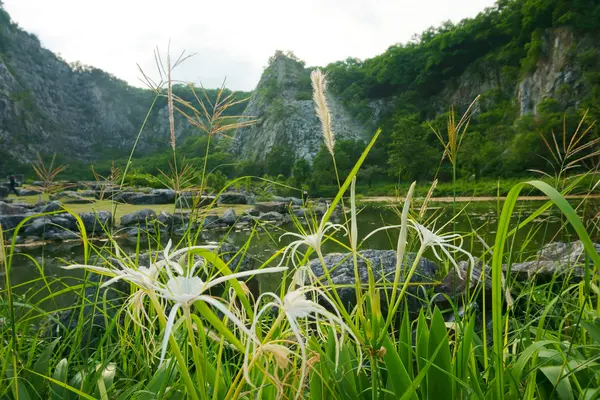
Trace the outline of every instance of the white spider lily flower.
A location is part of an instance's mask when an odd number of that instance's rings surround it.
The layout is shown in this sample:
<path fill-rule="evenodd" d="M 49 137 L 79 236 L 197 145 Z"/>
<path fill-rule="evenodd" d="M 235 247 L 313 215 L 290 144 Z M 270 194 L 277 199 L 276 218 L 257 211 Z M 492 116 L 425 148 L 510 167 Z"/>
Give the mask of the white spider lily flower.
<path fill-rule="evenodd" d="M 279 240 L 285 236 L 290 236 L 299 238 L 287 245 L 282 255 L 282 259 L 280 265 L 284 262 L 285 257 L 288 253 L 292 260 L 293 265 L 296 266 L 296 263 L 294 257 L 299 247 L 305 245 L 313 249 L 321 259 L 322 255 L 321 247 L 327 232 L 335 233 L 340 230 L 342 230 L 348 233 L 347 228 L 340 224 L 336 224 L 329 222 L 325 222 L 325 217 L 327 213 L 326 211 L 318 227 L 314 233 L 307 233 L 304 231 L 300 233 L 287 232 L 281 235 Z"/>
<path fill-rule="evenodd" d="M 319 325 L 319 317 L 323 318 L 333 330 L 339 327 L 340 337 L 334 333 L 334 337 L 336 352 L 335 366 L 338 367 L 340 350 L 346 332 L 353 338 L 355 342 L 359 343 L 357 338 L 343 321 L 337 308 L 324 291 L 315 287 L 304 287 L 288 292 L 283 299 L 271 292 L 263 293 L 257 300 L 257 308 L 262 297 L 273 299 L 256 312 L 251 328 L 252 333 L 256 337 L 256 327 L 262 315 L 273 308 L 278 308 L 282 312 L 281 316 L 285 318 L 300 350 L 300 357 L 301 361 L 299 389 L 296 395 L 297 400 L 300 396 L 308 362 L 305 337 L 310 334 L 302 330 L 299 320 L 312 319 Z M 247 341 L 243 369 L 244 375 L 248 383 L 253 386 L 249 374 L 249 360 L 252 346 L 256 346 L 255 342 Z M 306 292 L 316 292 L 329 304 L 333 312 L 306 297 Z M 266 344 L 260 344 L 253 350 L 253 357 L 259 355 L 260 347 Z M 362 353 L 359 346 L 359 365 L 362 364 Z"/>
<path fill-rule="evenodd" d="M 290 362 L 289 357 L 292 351 L 287 347 L 279 344 L 273 343 L 267 343 L 262 345 L 258 348 L 257 352 L 264 353 L 269 353 L 274 355 L 276 362 L 279 367 L 283 369 L 287 368 Z"/>
<path fill-rule="evenodd" d="M 74 264 L 61 267 L 66 270 L 79 269 L 84 269 L 102 275 L 111 277 L 112 278 L 105 282 L 99 287 L 104 288 L 120 280 L 124 280 L 135 285 L 141 289 L 146 290 L 151 290 L 152 285 L 158 276 L 159 270 L 156 265 L 151 265 L 150 267 L 140 266 L 134 267 L 136 268 L 126 266 L 121 260 L 115 259 L 116 262 L 120 268 L 110 268 L 81 264 Z"/>
<path fill-rule="evenodd" d="M 183 268 L 188 256 L 196 250 L 213 250 L 219 247 L 215 245 L 208 245 L 184 247 L 171 253 L 169 253 L 172 246 L 172 242 L 170 239 L 163 250 L 163 260 L 158 261 L 156 264 L 158 268 L 167 267 L 166 271 L 170 278 L 173 277 L 172 273 L 173 271 L 180 275 L 184 275 Z M 200 258 L 197 262 L 193 264 L 191 272 L 189 275 L 192 275 L 198 267 L 207 267 L 204 258 Z M 176 261 L 172 260 L 179 257 Z"/>
<path fill-rule="evenodd" d="M 420 224 L 413 220 L 409 221 L 411 227 L 416 231 L 421 243 L 421 247 L 420 252 L 424 252 L 427 248 L 431 248 L 436 258 L 440 261 L 442 261 L 438 250 L 445 254 L 453 265 L 459 277 L 463 279 L 461 275 L 460 270 L 456 261 L 451 253 L 459 252 L 465 254 L 468 258 L 471 265 L 475 265 L 475 261 L 472 255 L 462 248 L 463 240 L 462 236 L 456 233 L 452 234 L 440 234 L 441 229 L 435 232 Z M 456 240 L 460 241 L 457 245 L 453 244 Z M 471 271 L 471 267 L 467 270 Z"/>
<path fill-rule="evenodd" d="M 200 277 L 190 275 L 194 272 L 194 268 L 189 269 L 185 276 L 174 276 L 170 277 L 166 284 L 158 282 L 154 285 L 154 291 L 158 296 L 175 303 L 171 309 L 168 317 L 162 344 L 160 363 L 164 360 L 169 340 L 179 308 L 189 311 L 193 303 L 197 301 L 202 301 L 212 306 L 222 313 L 252 340 L 257 341 L 253 334 L 237 316 L 231 311 L 227 305 L 209 295 L 203 294 L 209 289 L 226 281 L 254 275 L 283 272 L 288 267 L 275 267 L 241 272 L 227 275 L 204 282 Z"/>
<path fill-rule="evenodd" d="M 139 307 L 144 294 L 149 293 L 175 303 L 169 312 L 162 345 L 160 361 L 162 365 L 166 352 L 169 338 L 171 334 L 179 308 L 189 311 L 193 302 L 202 301 L 212 306 L 229 318 L 235 325 L 245 333 L 251 335 L 251 331 L 232 313 L 226 305 L 212 297 L 204 294 L 208 289 L 232 279 L 262 274 L 282 272 L 288 269 L 285 267 L 267 268 L 236 273 L 205 281 L 194 274 L 199 267 L 204 267 L 206 262 L 202 257 L 184 272 L 186 257 L 195 250 L 211 248 L 216 246 L 193 246 L 181 249 L 170 253 L 171 241 L 169 241 L 163 252 L 164 259 L 157 262 L 148 267 L 141 266 L 129 267 L 120 259 L 116 260 L 119 268 L 108 268 L 89 265 L 76 264 L 67 266 L 62 268 L 69 269 L 81 268 L 100 274 L 113 277 L 101 286 L 105 287 L 112 284 L 119 280 L 124 280 L 138 287 L 142 292 L 138 291 L 133 294 L 128 304 Z M 164 269 L 168 277 L 166 284 L 161 279 L 161 273 Z M 121 251 L 116 247 L 117 257 Z M 120 257 L 130 262 L 129 257 Z M 172 260 L 178 257 L 177 261 Z"/>

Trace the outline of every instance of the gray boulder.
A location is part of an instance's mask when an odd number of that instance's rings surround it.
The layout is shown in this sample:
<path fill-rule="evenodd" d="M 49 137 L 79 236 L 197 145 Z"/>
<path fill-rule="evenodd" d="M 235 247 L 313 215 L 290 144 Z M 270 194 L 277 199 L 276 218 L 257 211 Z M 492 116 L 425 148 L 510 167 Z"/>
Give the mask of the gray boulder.
<path fill-rule="evenodd" d="M 302 199 L 293 197 L 289 197 L 273 196 L 272 200 L 278 202 L 282 202 L 289 205 L 300 206 L 304 205 Z"/>
<path fill-rule="evenodd" d="M 27 216 L 28 215 L 22 214 L 18 215 L 0 215 L 0 224 L 5 232 L 10 231 L 16 228 L 18 224 L 22 222 Z"/>
<path fill-rule="evenodd" d="M 209 205 L 214 202 L 216 196 L 211 196 L 203 195 L 198 198 L 198 193 L 190 192 L 181 192 L 177 198 L 176 205 L 177 208 L 189 209 L 194 207 L 204 207 Z"/>
<path fill-rule="evenodd" d="M 133 199 L 138 196 L 142 195 L 142 193 L 135 192 L 131 191 L 124 191 L 114 195 L 113 200 L 122 203 L 132 204 L 132 199 Z"/>
<path fill-rule="evenodd" d="M 60 199 L 63 203 L 68 204 L 90 204 L 95 202 L 95 198 L 87 197 L 87 198 L 82 196 L 76 192 L 72 191 L 65 191 L 51 196 L 51 200 L 58 200 Z"/>
<path fill-rule="evenodd" d="M 51 217 L 51 222 L 56 228 L 61 229 L 59 228 L 70 230 L 77 230 L 77 223 L 75 217 L 67 213 L 62 213 Z"/>
<path fill-rule="evenodd" d="M 343 304 L 350 309 L 356 305 L 356 299 L 354 286 L 356 282 L 354 262 L 351 253 L 333 253 L 324 256 L 325 266 L 334 285 L 346 285 L 337 290 Z M 396 265 L 396 250 L 362 250 L 357 258 L 358 273 L 361 283 L 368 283 L 368 270 L 372 270 L 376 283 L 386 282 L 389 286 L 394 280 Z M 415 272 L 411 279 L 411 285 L 408 290 L 407 300 L 411 312 L 418 311 L 423 305 L 418 294 L 423 290 L 423 286 L 418 286 L 419 283 L 429 283 L 434 282 L 438 271 L 438 266 L 428 259 L 421 257 Z M 329 284 L 322 265 L 318 259 L 312 259 L 309 265 L 313 273 L 322 281 Z M 408 253 L 403 264 L 400 279 L 408 272 L 415 258 L 415 253 Z M 383 310 L 387 307 L 385 290 L 381 290 L 381 304 Z"/>
<path fill-rule="evenodd" d="M 255 209 L 262 213 L 274 212 L 281 213 L 287 213 L 289 209 L 289 204 L 284 202 L 272 201 L 270 202 L 259 202 L 255 204 Z"/>
<path fill-rule="evenodd" d="M 51 201 L 51 202 L 39 204 L 36 204 L 36 206 L 32 211 L 36 213 L 48 213 L 55 212 L 61 210 L 63 210 L 63 204 L 59 201 Z"/>
<path fill-rule="evenodd" d="M 222 222 L 228 225 L 234 225 L 237 219 L 235 212 L 233 208 L 228 208 L 220 218 Z"/>
<path fill-rule="evenodd" d="M 249 204 L 249 196 L 243 193 L 242 193 L 225 192 L 220 195 L 217 202 L 220 204 Z"/>
<path fill-rule="evenodd" d="M 31 196 L 40 195 L 41 193 L 40 191 L 36 190 L 28 189 L 24 189 L 22 188 L 18 190 L 19 196 Z"/>
<path fill-rule="evenodd" d="M 245 211 L 244 214 L 245 214 L 252 217 L 256 217 L 260 216 L 261 212 L 255 208 L 253 208 Z"/>
<path fill-rule="evenodd" d="M 162 204 L 175 203 L 175 191 L 168 189 L 154 189 L 147 193 L 136 191 L 130 191 L 122 192 L 114 196 L 114 200 L 124 203 L 139 205 Z"/>
<path fill-rule="evenodd" d="M 151 209 L 144 209 L 131 213 L 127 214 L 121 217 L 120 222 L 120 226 L 129 226 L 143 224 L 147 224 L 157 219 L 157 216 L 155 211 Z"/>
<path fill-rule="evenodd" d="M 4 185 L 0 185 L 0 199 L 8 197 L 9 193 L 9 189 L 5 186 Z"/>
<path fill-rule="evenodd" d="M 154 204 L 171 204 L 175 202 L 176 194 L 175 190 L 167 189 L 153 189 L 150 193 L 154 198 Z"/>
<path fill-rule="evenodd" d="M 580 240 L 570 243 L 556 242 L 545 245 L 538 253 L 536 259 L 526 262 L 513 264 L 511 267 L 511 274 L 516 274 L 524 279 L 528 279 L 534 276 L 541 276 L 550 277 L 556 274 L 572 274 L 576 277 L 582 277 L 585 273 L 585 250 L 582 242 Z M 595 243 L 594 246 L 597 253 L 600 254 L 600 245 Z"/>
<path fill-rule="evenodd" d="M 573 279 L 581 279 L 585 274 L 585 250 L 582 242 L 578 240 L 571 243 L 555 242 L 545 245 L 535 256 L 533 260 L 510 264 L 510 279 L 520 281 L 535 279 L 549 280 L 557 275 Z M 467 286 L 466 278 L 469 265 L 464 261 L 457 264 L 461 277 L 452 271 L 443 279 L 440 286 L 436 288 L 437 292 L 446 294 L 461 293 L 465 291 Z M 485 285 L 485 290 L 491 290 L 491 270 L 489 265 L 485 265 L 478 259 L 472 270 L 470 285 L 473 289 L 479 282 L 485 269 L 486 280 Z M 595 251 L 600 255 L 600 244 L 594 243 Z M 508 273 L 508 264 L 503 264 L 503 273 Z"/>
<path fill-rule="evenodd" d="M 92 234 L 99 234 L 103 232 L 103 230 L 110 228 L 112 224 L 112 214 L 107 211 L 101 211 L 97 212 L 88 212 L 79 214 L 80 219 L 81 218 L 87 233 Z"/>
<path fill-rule="evenodd" d="M 79 235 L 75 232 L 68 230 L 52 230 L 43 233 L 41 237 L 45 240 L 56 241 L 61 241 L 79 239 Z"/>
<path fill-rule="evenodd" d="M 294 209 L 294 215 L 298 218 L 303 218 L 311 215 L 308 209 L 304 208 L 297 208 L 299 209 Z"/>
<path fill-rule="evenodd" d="M 205 216 L 204 216 L 202 220 L 202 227 L 207 229 L 216 228 L 220 225 L 221 219 L 218 215 L 210 214 Z"/>
<path fill-rule="evenodd" d="M 23 232 L 27 236 L 42 236 L 45 232 L 50 231 L 54 228 L 53 227 L 51 219 L 46 217 L 40 217 L 34 219 L 31 223 L 27 225 Z"/>
<path fill-rule="evenodd" d="M 16 205 L 0 201 L 0 215 L 13 215 L 24 214 L 28 212 L 29 212 L 29 210 L 23 207 Z"/>
<path fill-rule="evenodd" d="M 285 217 L 280 213 L 275 211 L 271 211 L 260 215 L 259 220 L 262 221 L 274 221 L 278 222 L 282 221 Z"/>
<path fill-rule="evenodd" d="M 157 221 L 164 226 L 169 227 L 173 224 L 174 220 L 174 216 L 171 214 L 167 212 L 163 211 L 161 211 L 159 215 L 157 217 Z"/>

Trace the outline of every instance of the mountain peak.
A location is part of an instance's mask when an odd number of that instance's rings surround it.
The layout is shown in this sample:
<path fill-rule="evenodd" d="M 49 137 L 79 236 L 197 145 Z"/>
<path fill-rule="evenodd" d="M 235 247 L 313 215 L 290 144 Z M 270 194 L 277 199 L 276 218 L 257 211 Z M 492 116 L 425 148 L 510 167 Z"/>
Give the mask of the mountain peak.
<path fill-rule="evenodd" d="M 310 77 L 311 69 L 305 67 L 304 63 L 292 54 L 278 51 L 269 60 L 269 66 L 265 69 L 244 113 L 245 117 L 257 119 L 257 124 L 237 130 L 232 149 L 243 160 L 263 161 L 274 148 L 289 148 L 296 158 L 303 158 L 311 162 L 323 143 L 320 123 L 314 110 Z M 364 136 L 364 130 L 361 124 L 354 119 L 333 93 L 328 93 L 328 99 L 333 118 L 333 131 L 339 139 L 357 139 Z"/>

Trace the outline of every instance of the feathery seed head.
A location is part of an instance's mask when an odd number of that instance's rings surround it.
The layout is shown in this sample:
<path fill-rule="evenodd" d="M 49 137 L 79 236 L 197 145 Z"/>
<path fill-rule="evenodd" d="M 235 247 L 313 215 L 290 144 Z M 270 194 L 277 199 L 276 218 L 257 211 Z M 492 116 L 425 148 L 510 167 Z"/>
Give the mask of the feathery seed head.
<path fill-rule="evenodd" d="M 311 72 L 311 77 L 313 92 L 313 99 L 315 103 L 315 109 L 322 126 L 322 130 L 326 147 L 333 157 L 334 154 L 335 137 L 332 128 L 331 114 L 327 102 L 326 94 L 327 82 L 326 75 L 322 73 L 320 69 L 317 69 Z"/>

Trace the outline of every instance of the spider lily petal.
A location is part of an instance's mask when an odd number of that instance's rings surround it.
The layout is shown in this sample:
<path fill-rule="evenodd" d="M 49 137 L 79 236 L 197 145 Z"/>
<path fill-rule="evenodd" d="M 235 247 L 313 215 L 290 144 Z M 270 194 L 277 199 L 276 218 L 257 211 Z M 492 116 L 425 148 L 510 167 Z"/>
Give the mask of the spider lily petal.
<path fill-rule="evenodd" d="M 321 249 L 324 237 L 328 231 L 332 231 L 336 232 L 342 229 L 348 235 L 348 231 L 346 227 L 340 224 L 334 224 L 330 222 L 325 222 L 325 213 L 316 231 L 313 233 L 308 234 L 303 231 L 303 234 L 288 232 L 281 235 L 280 239 L 285 236 L 291 236 L 299 239 L 287 245 L 282 255 L 282 260 L 279 265 L 281 265 L 285 259 L 285 257 L 288 253 L 292 260 L 293 264 L 296 265 L 294 257 L 298 249 L 301 245 L 305 245 L 311 248 L 320 256 L 322 255 Z"/>
<path fill-rule="evenodd" d="M 288 292 L 283 299 L 271 292 L 264 293 L 258 298 L 256 303 L 258 307 L 262 298 L 270 297 L 274 300 L 267 303 L 259 310 L 255 314 L 251 329 L 254 333 L 262 315 L 267 311 L 274 307 L 279 308 L 282 312 L 289 325 L 292 334 L 296 339 L 297 345 L 300 350 L 301 365 L 299 389 L 303 386 L 304 377 L 308 361 L 307 359 L 306 340 L 307 333 L 303 332 L 299 323 L 299 319 L 313 318 L 317 321 L 319 317 L 325 318 L 332 329 L 335 329 L 336 325 L 340 328 L 341 334 L 340 339 L 336 333 L 334 336 L 336 351 L 336 358 L 335 363 L 337 368 L 339 361 L 339 356 L 341 344 L 343 342 L 345 332 L 348 332 L 358 344 L 358 340 L 341 318 L 338 310 L 333 302 L 327 298 L 327 294 L 322 290 L 312 286 L 308 286 Z M 335 312 L 330 311 L 314 301 L 307 299 L 306 294 L 313 291 L 319 293 L 330 305 Z M 253 386 L 249 376 L 249 363 L 251 342 L 247 342 L 246 352 L 244 362 L 244 375 L 248 383 Z M 295 398 L 298 399 L 302 391 L 298 390 Z M 359 347 L 360 359 L 360 363 L 362 363 L 362 353 Z"/>
<path fill-rule="evenodd" d="M 420 240 L 422 249 L 431 248 L 436 258 L 441 261 L 442 260 L 438 252 L 438 249 L 446 255 L 455 268 L 458 276 L 463 279 L 456 261 L 451 253 L 461 252 L 467 256 L 471 265 L 475 265 L 475 261 L 472 255 L 461 247 L 463 240 L 460 234 L 441 234 L 439 232 L 434 232 L 422 225 L 410 219 L 410 226 L 415 229 Z M 452 244 L 457 238 L 459 241 L 459 246 Z M 471 267 L 467 269 L 471 272 Z"/>

